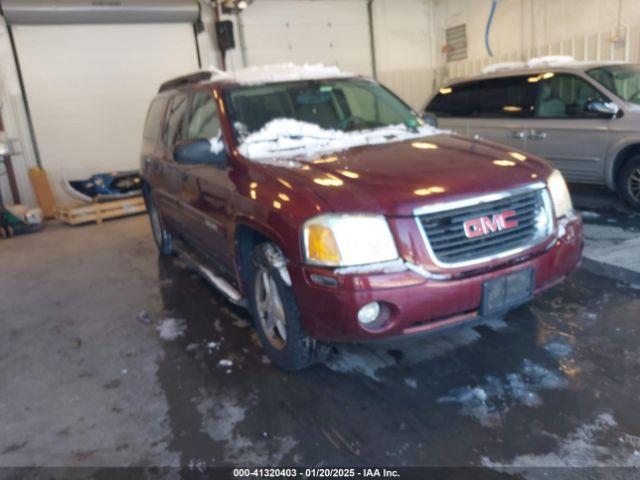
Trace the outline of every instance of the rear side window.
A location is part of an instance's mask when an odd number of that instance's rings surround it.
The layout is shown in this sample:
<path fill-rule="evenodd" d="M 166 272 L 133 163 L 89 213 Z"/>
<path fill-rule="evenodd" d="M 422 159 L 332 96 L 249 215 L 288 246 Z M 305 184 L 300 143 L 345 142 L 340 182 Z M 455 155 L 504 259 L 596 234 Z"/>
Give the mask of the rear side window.
<path fill-rule="evenodd" d="M 164 128 L 163 134 L 163 138 L 166 145 L 171 146 L 184 139 L 184 121 L 187 113 L 189 96 L 186 94 L 178 94 L 172 98 L 167 116 L 167 121 Z"/>
<path fill-rule="evenodd" d="M 187 129 L 187 139 L 206 139 L 211 140 L 220 136 L 220 118 L 219 120 L 217 105 L 210 91 L 199 91 L 194 94 L 193 100 L 191 106 Z"/>
<path fill-rule="evenodd" d="M 450 117 L 511 118 L 521 118 L 531 116 L 534 108 L 536 96 L 536 86 L 528 81 L 527 75 L 483 80 L 455 85 L 440 89 L 440 93 L 434 98 L 426 109 L 437 116 Z"/>
<path fill-rule="evenodd" d="M 143 138 L 149 140 L 157 140 L 160 136 L 162 128 L 162 123 L 167 102 L 167 97 L 157 98 L 152 102 L 148 111 L 143 134 Z"/>
<path fill-rule="evenodd" d="M 472 98 L 473 107 L 472 116 L 488 118 L 526 118 L 532 115 L 535 103 L 537 90 L 535 84 L 528 81 L 529 76 L 516 76 L 510 77 L 491 79 L 479 81 Z"/>

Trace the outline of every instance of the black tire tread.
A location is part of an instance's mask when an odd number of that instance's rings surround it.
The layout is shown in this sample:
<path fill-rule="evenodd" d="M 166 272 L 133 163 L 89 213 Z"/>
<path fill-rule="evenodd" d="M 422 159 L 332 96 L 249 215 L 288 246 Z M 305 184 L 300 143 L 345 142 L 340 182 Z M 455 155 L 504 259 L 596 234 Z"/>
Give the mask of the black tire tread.
<path fill-rule="evenodd" d="M 263 243 L 256 246 L 252 253 L 248 273 L 248 285 L 250 306 L 256 330 L 266 354 L 273 363 L 284 370 L 291 371 L 299 371 L 311 365 L 314 361 L 314 342 L 304 331 L 300 321 L 300 313 L 291 288 L 283 281 L 279 273 L 274 267 L 270 265 L 265 251 L 271 244 Z M 271 345 L 261 327 L 255 303 L 255 276 L 260 267 L 273 270 L 273 274 L 286 315 L 287 341 L 285 346 L 282 350 L 278 350 Z"/>
<path fill-rule="evenodd" d="M 175 250 L 173 249 L 172 236 L 166 229 L 163 223 L 161 214 L 155 205 L 151 191 L 146 194 L 147 205 L 152 232 L 152 236 L 160 254 L 164 256 L 171 256 L 175 254 Z M 153 231 L 151 216 L 151 209 L 155 209 L 158 215 L 160 226 L 162 233 L 162 238 L 158 239 Z"/>
<path fill-rule="evenodd" d="M 640 210 L 640 200 L 635 199 L 627 189 L 627 179 L 635 169 L 640 168 L 640 154 L 631 157 L 625 162 L 619 172 L 617 179 L 617 189 L 623 200 L 635 210 Z"/>

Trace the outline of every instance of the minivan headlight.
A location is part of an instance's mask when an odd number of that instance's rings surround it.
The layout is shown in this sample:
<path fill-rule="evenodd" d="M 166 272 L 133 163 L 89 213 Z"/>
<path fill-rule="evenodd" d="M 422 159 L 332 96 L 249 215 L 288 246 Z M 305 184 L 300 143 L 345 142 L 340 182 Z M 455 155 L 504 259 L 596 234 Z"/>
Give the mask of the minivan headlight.
<path fill-rule="evenodd" d="M 303 230 L 305 255 L 307 263 L 328 266 L 348 266 L 369 264 L 394 260 L 398 258 L 398 252 L 386 219 L 382 216 L 376 215 L 352 214 L 325 214 L 313 218 L 304 223 Z"/>
<path fill-rule="evenodd" d="M 554 207 L 555 213 L 557 218 L 563 217 L 573 210 L 572 202 L 567 185 L 560 171 L 554 170 L 552 174 L 548 177 L 547 183 Z"/>

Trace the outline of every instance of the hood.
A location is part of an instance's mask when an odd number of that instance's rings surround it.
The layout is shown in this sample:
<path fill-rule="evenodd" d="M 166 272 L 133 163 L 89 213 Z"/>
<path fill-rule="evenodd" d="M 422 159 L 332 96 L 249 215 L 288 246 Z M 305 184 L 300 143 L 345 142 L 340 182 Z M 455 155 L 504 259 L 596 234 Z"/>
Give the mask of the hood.
<path fill-rule="evenodd" d="M 443 134 L 399 142 L 355 147 L 347 150 L 325 154 L 311 161 L 301 158 L 296 159 L 301 163 L 287 161 L 287 166 L 279 166 L 279 161 L 272 162 L 270 168 L 276 169 L 278 176 L 287 178 L 294 184 L 311 190 L 331 207 L 332 211 L 379 213 L 389 216 L 411 216 L 416 208 L 435 203 L 454 200 L 507 190 L 546 180 L 553 168 L 543 160 L 520 151 L 489 142 L 472 140 L 461 136 Z"/>

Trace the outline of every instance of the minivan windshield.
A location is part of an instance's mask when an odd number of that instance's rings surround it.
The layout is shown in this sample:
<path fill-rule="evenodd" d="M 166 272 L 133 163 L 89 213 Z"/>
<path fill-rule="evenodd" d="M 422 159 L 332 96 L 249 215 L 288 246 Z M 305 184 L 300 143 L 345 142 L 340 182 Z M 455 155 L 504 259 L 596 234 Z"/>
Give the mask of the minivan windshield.
<path fill-rule="evenodd" d="M 626 101 L 640 105 L 640 65 L 635 65 L 626 64 L 622 65 L 615 65 L 597 68 L 587 71 L 588 75 L 621 98 Z"/>
<path fill-rule="evenodd" d="M 320 129 L 341 132 L 354 132 L 364 130 L 373 130 L 391 126 L 402 126 L 409 130 L 413 130 L 423 124 L 422 120 L 405 104 L 382 86 L 371 80 L 354 78 L 285 82 L 254 86 L 245 86 L 235 87 L 227 91 L 225 104 L 233 126 L 236 139 L 240 142 L 249 135 L 260 130 L 272 121 L 282 119 L 311 125 Z"/>

